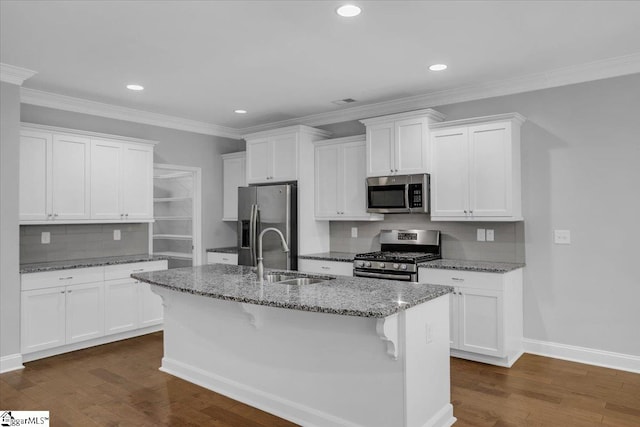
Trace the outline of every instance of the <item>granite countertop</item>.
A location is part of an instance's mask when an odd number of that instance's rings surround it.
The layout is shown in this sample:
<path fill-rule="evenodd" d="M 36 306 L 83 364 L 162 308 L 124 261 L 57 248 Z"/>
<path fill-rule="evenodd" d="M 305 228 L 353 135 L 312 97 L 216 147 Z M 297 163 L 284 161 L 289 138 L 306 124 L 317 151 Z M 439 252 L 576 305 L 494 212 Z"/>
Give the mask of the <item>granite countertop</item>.
<path fill-rule="evenodd" d="M 121 264 L 164 260 L 168 260 L 167 256 L 143 254 L 132 255 L 109 257 L 91 258 L 75 260 L 20 264 L 20 274 L 29 273 L 71 269 Z"/>
<path fill-rule="evenodd" d="M 328 261 L 349 262 L 353 262 L 356 254 L 357 253 L 329 251 L 331 252 L 316 253 L 312 254 L 298 255 L 298 259 L 321 260 Z"/>
<path fill-rule="evenodd" d="M 206 249 L 206 252 L 227 253 L 232 254 L 237 254 L 238 250 L 236 246 L 235 246 L 230 247 L 212 248 Z"/>
<path fill-rule="evenodd" d="M 438 269 L 457 270 L 478 272 L 501 273 L 506 273 L 519 268 L 523 268 L 526 264 L 522 263 L 510 263 L 498 262 L 476 261 L 457 260 L 447 259 L 441 259 L 418 264 L 420 268 L 431 268 Z"/>
<path fill-rule="evenodd" d="M 325 276 L 292 272 L 298 276 L 307 277 L 334 278 L 319 283 L 296 286 L 277 283 L 260 283 L 257 279 L 253 267 L 222 264 L 209 265 L 133 274 L 133 278 L 170 289 L 224 300 L 306 311 L 365 317 L 382 318 L 396 313 L 400 311 L 452 292 L 454 288 L 447 286 L 416 284 L 397 281 L 339 276 Z M 266 272 L 278 272 L 268 268 Z"/>

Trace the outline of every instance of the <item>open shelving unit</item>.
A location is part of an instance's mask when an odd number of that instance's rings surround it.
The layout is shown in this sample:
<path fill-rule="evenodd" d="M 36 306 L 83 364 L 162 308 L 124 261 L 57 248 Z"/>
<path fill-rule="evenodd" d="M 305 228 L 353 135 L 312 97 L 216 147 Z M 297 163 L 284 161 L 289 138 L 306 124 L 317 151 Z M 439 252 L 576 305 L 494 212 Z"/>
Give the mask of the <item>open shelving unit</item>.
<path fill-rule="evenodd" d="M 150 252 L 157 255 L 163 255 L 169 257 L 169 268 L 174 268 L 201 264 L 201 244 L 200 193 L 201 175 L 200 168 L 163 164 L 154 164 L 154 223 L 150 225 Z"/>

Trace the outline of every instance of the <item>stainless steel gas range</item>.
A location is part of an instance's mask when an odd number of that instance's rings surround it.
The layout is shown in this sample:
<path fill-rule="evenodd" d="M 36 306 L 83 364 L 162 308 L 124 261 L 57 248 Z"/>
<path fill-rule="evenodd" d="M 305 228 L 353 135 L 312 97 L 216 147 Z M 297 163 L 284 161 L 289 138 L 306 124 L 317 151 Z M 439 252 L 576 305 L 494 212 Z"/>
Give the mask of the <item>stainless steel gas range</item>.
<path fill-rule="evenodd" d="M 441 258 L 440 249 L 440 232 L 435 230 L 381 230 L 380 235 L 381 251 L 358 254 L 354 257 L 354 277 L 366 277 L 418 282 L 418 263 Z"/>

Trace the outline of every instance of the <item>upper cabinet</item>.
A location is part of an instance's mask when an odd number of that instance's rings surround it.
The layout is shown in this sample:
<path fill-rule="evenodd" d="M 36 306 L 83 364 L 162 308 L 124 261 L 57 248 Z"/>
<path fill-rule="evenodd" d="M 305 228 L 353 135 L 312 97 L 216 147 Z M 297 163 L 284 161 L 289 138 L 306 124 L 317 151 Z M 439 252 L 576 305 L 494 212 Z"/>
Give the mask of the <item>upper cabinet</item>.
<path fill-rule="evenodd" d="M 246 156 L 246 152 L 236 152 L 222 155 L 223 163 L 223 221 L 237 221 L 238 213 L 238 187 L 246 186 L 246 173 L 245 168 Z"/>
<path fill-rule="evenodd" d="M 341 138 L 315 142 L 315 218 L 323 220 L 382 220 L 384 215 L 372 214 L 366 211 L 366 197 L 365 144 L 365 135 Z"/>
<path fill-rule="evenodd" d="M 300 161 L 299 146 L 302 139 L 308 139 L 312 141 L 325 138 L 330 134 L 327 132 L 305 126 L 293 126 L 285 128 L 260 132 L 244 136 L 246 143 L 246 184 L 296 181 L 299 177 L 299 165 Z"/>
<path fill-rule="evenodd" d="M 447 221 L 522 221 L 521 200 L 520 139 L 520 126 L 526 119 L 517 113 L 507 114 L 447 122 L 431 125 L 431 219 Z"/>
<path fill-rule="evenodd" d="M 105 222 L 127 221 L 132 222 L 149 221 L 153 219 L 152 191 L 153 187 L 153 143 L 149 141 L 108 138 L 104 135 L 51 127 L 24 124 L 21 130 L 20 144 L 19 185 L 19 202 L 20 222 L 25 224 L 60 223 Z"/>
<path fill-rule="evenodd" d="M 366 173 L 368 177 L 374 176 L 401 175 L 405 174 L 428 173 L 430 164 L 429 131 L 429 125 L 443 120 L 444 116 L 435 110 L 425 109 L 410 112 L 361 120 L 366 127 Z"/>

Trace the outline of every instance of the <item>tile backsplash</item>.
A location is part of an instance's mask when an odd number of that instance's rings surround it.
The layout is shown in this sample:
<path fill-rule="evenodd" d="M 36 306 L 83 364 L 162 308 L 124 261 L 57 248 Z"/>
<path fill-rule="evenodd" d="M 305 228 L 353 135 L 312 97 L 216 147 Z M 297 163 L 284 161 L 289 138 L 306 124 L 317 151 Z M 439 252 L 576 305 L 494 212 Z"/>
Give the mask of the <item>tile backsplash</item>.
<path fill-rule="evenodd" d="M 363 252 L 380 250 L 379 233 L 381 229 L 416 229 L 441 230 L 442 257 L 450 259 L 458 259 L 482 261 L 511 262 L 525 262 L 524 237 L 524 222 L 432 222 L 427 215 L 415 214 L 388 214 L 383 221 L 368 222 L 334 221 L 330 223 L 330 247 L 331 251 L 352 252 Z M 494 230 L 495 240 L 491 242 L 480 242 L 476 240 L 478 228 Z M 358 238 L 351 237 L 352 227 L 357 227 Z"/>
<path fill-rule="evenodd" d="M 148 252 L 148 223 L 138 224 L 107 224 L 41 225 L 20 225 L 20 264 L 40 262 L 72 260 L 76 259 L 139 254 Z M 50 232 L 50 244 L 41 244 L 41 236 L 43 232 Z M 120 230 L 121 240 L 114 240 L 114 230 Z"/>

